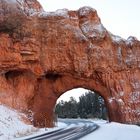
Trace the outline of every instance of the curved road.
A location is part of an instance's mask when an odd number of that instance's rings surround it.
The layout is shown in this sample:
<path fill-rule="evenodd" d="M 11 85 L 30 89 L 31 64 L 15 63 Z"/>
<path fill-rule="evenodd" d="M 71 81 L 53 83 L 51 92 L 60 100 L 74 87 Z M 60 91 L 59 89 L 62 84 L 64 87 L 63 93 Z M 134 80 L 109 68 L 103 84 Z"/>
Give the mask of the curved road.
<path fill-rule="evenodd" d="M 76 140 L 96 130 L 99 126 L 96 124 L 90 121 L 83 120 L 79 119 L 59 119 L 59 122 L 62 122 L 66 124 L 66 127 L 62 128 L 49 132 L 47 132 L 43 134 L 36 136 L 25 139 L 23 140 Z"/>

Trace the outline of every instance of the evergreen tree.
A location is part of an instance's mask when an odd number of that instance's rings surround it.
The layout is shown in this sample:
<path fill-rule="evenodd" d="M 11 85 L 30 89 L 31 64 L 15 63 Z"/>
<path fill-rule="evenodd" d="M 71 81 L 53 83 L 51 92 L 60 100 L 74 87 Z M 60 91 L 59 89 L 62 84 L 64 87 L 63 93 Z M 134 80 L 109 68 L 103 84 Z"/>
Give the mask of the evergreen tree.
<path fill-rule="evenodd" d="M 83 95 L 79 97 L 79 102 L 76 101 L 75 98 L 72 97 L 71 96 L 69 101 L 65 101 L 65 103 L 63 100 L 59 102 L 56 106 L 56 114 L 61 118 L 79 118 L 77 117 L 84 118 L 98 118 L 107 119 L 107 112 L 103 98 L 97 94 L 91 91 L 88 91 Z"/>

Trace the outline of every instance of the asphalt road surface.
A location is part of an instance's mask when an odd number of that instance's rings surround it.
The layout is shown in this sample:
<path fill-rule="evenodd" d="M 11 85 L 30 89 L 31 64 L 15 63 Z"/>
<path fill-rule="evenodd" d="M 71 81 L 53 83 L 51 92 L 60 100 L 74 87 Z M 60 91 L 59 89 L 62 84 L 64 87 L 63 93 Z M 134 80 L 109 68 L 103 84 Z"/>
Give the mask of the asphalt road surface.
<path fill-rule="evenodd" d="M 62 128 L 49 132 L 49 131 L 43 134 L 36 136 L 24 139 L 22 140 L 77 140 L 94 131 L 99 127 L 98 125 L 92 122 L 87 120 L 77 119 L 59 119 L 59 122 L 62 122 L 66 124 L 66 127 Z"/>

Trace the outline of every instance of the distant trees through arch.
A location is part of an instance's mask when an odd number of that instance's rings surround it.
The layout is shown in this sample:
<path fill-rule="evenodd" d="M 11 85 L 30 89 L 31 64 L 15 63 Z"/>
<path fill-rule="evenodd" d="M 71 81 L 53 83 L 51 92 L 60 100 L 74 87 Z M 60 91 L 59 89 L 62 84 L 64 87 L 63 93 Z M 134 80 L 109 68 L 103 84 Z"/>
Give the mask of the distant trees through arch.
<path fill-rule="evenodd" d="M 104 119 L 108 119 L 108 115 L 105 103 L 103 98 L 98 94 L 89 90 L 84 93 L 86 94 L 84 94 L 79 97 L 79 101 L 77 101 L 74 97 L 70 97 L 70 100 L 68 101 L 60 100 L 56 105 L 55 112 L 59 118 L 95 118 Z"/>

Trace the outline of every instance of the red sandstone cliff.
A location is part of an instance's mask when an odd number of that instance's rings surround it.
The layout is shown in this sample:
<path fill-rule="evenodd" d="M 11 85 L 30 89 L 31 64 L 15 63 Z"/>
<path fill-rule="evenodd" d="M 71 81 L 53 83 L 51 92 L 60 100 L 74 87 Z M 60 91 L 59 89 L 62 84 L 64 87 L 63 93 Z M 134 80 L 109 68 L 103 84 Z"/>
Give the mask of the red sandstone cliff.
<path fill-rule="evenodd" d="M 33 123 L 36 125 L 42 126 L 46 125 L 46 120 L 48 126 L 52 126 L 53 114 L 53 109 L 58 98 L 61 95 L 66 91 L 78 87 L 83 87 L 97 92 L 104 98 L 109 112 L 109 117 L 110 121 L 114 121 L 126 123 L 131 123 L 135 124 L 140 123 L 140 47 L 140 43 L 135 37 L 130 37 L 126 40 L 112 34 L 105 29 L 100 20 L 95 9 L 88 7 L 81 8 L 77 11 L 69 11 L 65 9 L 52 12 L 45 12 L 36 0 L 14 0 L 10 1 L 6 0 L 0 0 L 0 102 L 24 112 L 33 119 Z"/>

